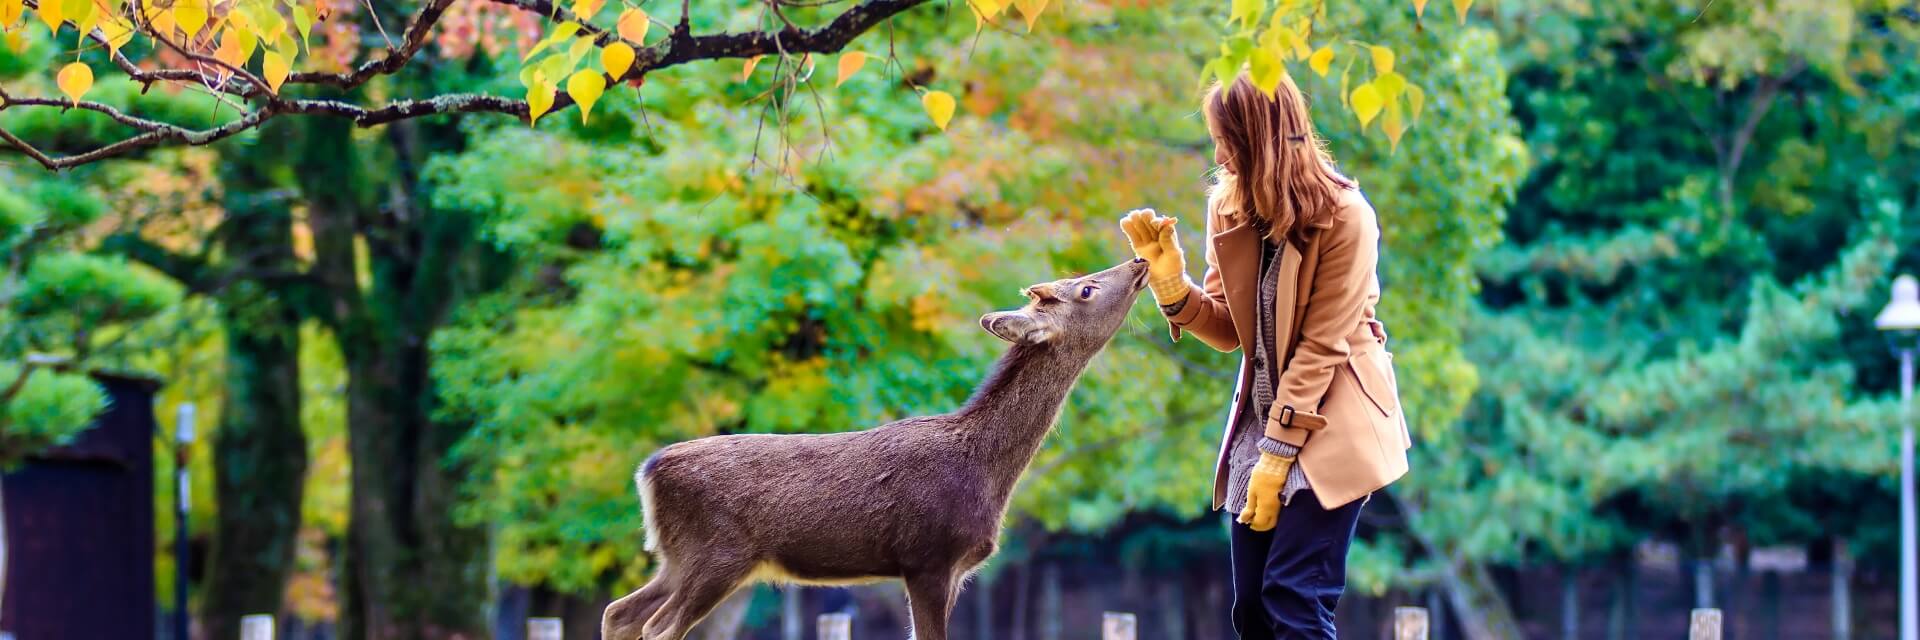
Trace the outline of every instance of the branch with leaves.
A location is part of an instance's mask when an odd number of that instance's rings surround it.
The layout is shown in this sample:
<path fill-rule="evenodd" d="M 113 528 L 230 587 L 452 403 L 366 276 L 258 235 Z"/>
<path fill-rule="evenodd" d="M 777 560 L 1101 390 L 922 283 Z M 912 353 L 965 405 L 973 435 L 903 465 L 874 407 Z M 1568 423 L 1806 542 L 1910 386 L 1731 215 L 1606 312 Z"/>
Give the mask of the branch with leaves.
<path fill-rule="evenodd" d="M 543 115 L 577 105 L 584 120 L 608 89 L 624 82 L 638 88 L 651 71 L 702 60 L 743 59 L 747 77 L 764 56 L 799 62 L 774 66 L 798 77 L 812 70 L 813 55 L 839 53 L 861 34 L 928 0 L 764 0 L 765 29 L 695 34 L 685 1 L 676 22 L 661 21 L 636 4 L 620 8 L 611 28 L 596 23 L 607 0 L 574 0 L 564 7 L 552 0 L 423 0 L 411 12 L 397 40 L 388 33 L 372 3 L 349 0 L 174 0 L 163 5 L 146 0 L 0 0 L 0 28 L 7 46 L 19 52 L 35 17 L 54 37 L 75 34 L 73 58 L 53 75 L 61 97 L 17 95 L 0 86 L 0 114 L 13 109 L 40 108 L 99 112 L 133 132 L 125 138 L 65 155 L 43 149 L 0 124 L 0 142 L 55 171 L 163 145 L 206 145 L 254 129 L 275 118 L 294 114 L 345 118 L 364 128 L 440 114 L 502 113 L 534 125 Z M 453 93 L 423 97 L 383 97 L 364 103 L 347 97 L 306 97 L 297 88 L 329 89 L 338 96 L 415 65 L 430 42 L 472 51 L 447 32 L 485 30 L 476 17 L 514 24 L 526 51 L 519 76 L 525 94 Z M 1330 72 L 1336 44 L 1311 45 L 1314 26 L 1325 14 L 1325 0 L 1235 0 L 1226 26 L 1230 30 L 1206 75 L 1226 80 L 1244 71 L 1264 90 L 1273 91 L 1287 62 L 1301 62 L 1323 77 Z M 1349 89 L 1350 58 L 1343 68 L 1341 98 L 1364 126 L 1378 118 L 1385 135 L 1396 144 L 1424 107 L 1423 91 L 1394 69 L 1394 51 L 1384 46 L 1355 42 L 1372 68 L 1373 78 Z M 95 83 L 95 63 L 102 58 L 146 92 L 156 84 L 207 94 L 234 111 L 216 126 L 194 127 L 127 112 L 126 108 L 83 99 Z M 1015 12 L 1031 31 L 1050 0 L 966 0 L 977 30 Z M 929 117 L 944 130 L 958 103 L 948 92 L 914 86 Z M 362 9 L 384 45 L 361 61 L 352 16 Z M 798 25 L 788 14 L 792 10 L 822 11 L 843 1 L 851 6 L 814 27 Z M 843 76 L 861 68 L 867 53 L 846 52 L 838 63 Z M 1472 0 L 1454 0 L 1454 8 L 1463 22 Z M 1414 0 L 1408 5 L 1418 19 L 1427 2 Z M 316 32 L 325 37 L 325 47 L 314 46 Z M 657 22 L 663 34 L 648 40 Z"/>
<path fill-rule="evenodd" d="M 301 85 L 351 90 L 415 63 L 455 0 L 428 0 L 412 13 L 398 41 L 388 39 L 383 53 L 340 71 L 294 71 L 294 65 L 325 66 L 327 50 L 313 47 L 312 33 L 337 10 L 331 0 L 244 0 L 215 4 L 205 0 L 176 0 L 168 6 L 151 6 L 135 0 L 121 5 L 103 0 L 0 0 L 0 24 L 9 46 L 19 49 L 27 15 L 37 16 L 54 34 L 75 33 L 85 47 L 55 75 L 56 84 L 65 97 L 20 96 L 0 87 L 0 113 L 17 108 L 78 109 L 100 113 L 135 132 L 127 138 L 68 155 L 53 155 L 0 126 L 0 140 L 47 168 L 60 170 L 161 145 L 205 145 L 248 131 L 282 115 L 313 115 L 346 118 L 365 128 L 429 115 L 484 112 L 509 114 L 533 124 L 543 114 L 578 104 L 584 117 L 607 88 L 624 81 L 638 85 L 653 70 L 698 61 L 835 53 L 875 26 L 928 0 L 864 0 L 818 26 L 801 27 L 783 19 L 780 27 L 757 31 L 694 34 L 685 15 L 661 37 L 647 43 L 652 19 L 639 7 L 624 8 L 612 30 L 591 22 L 605 0 L 578 0 L 568 10 L 545 0 L 488 0 L 493 4 L 545 21 L 551 27 L 529 52 L 520 78 L 528 90 L 524 97 L 461 93 L 360 104 L 347 99 L 295 97 L 288 88 Z M 238 115 L 214 127 L 193 128 L 132 114 L 114 106 L 81 99 L 94 85 L 93 69 L 84 58 L 96 49 L 145 91 L 160 83 L 208 93 L 234 107 Z M 139 35 L 152 41 L 144 60 L 152 69 L 133 62 L 124 50 Z M 767 0 L 774 9 L 790 0 Z M 597 66 L 586 58 L 597 49 Z"/>

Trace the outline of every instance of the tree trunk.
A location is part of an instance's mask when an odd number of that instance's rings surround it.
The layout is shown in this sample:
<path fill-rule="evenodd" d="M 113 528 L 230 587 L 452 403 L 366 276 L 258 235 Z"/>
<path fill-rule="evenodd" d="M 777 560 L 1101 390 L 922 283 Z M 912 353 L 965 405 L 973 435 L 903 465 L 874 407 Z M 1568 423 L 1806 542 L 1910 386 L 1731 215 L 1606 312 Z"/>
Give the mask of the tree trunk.
<path fill-rule="evenodd" d="M 1833 635 L 1836 640 L 1851 640 L 1851 601 L 1850 582 L 1853 564 L 1845 538 L 1837 537 L 1832 541 L 1833 563 L 1831 578 L 1832 620 Z"/>
<path fill-rule="evenodd" d="M 1694 608 L 1711 608 L 1715 607 L 1712 560 L 1708 558 L 1696 558 L 1693 563 L 1694 599 Z"/>
<path fill-rule="evenodd" d="M 473 219 L 457 212 L 415 211 L 410 200 L 416 174 L 403 156 L 397 167 L 374 170 L 359 166 L 350 123 L 324 120 L 308 122 L 301 174 L 315 243 L 316 312 L 332 327 L 347 365 L 348 446 L 352 461 L 350 524 L 343 556 L 341 637 L 347 640 L 486 638 L 488 554 L 484 529 L 457 523 L 453 513 L 460 484 L 471 473 L 447 455 L 468 429 L 466 423 L 435 421 L 429 342 L 453 306 L 465 294 L 496 281 L 503 261 L 481 259 Z M 420 142 L 410 125 L 389 127 L 394 149 L 418 151 Z M 374 201 L 382 193 L 394 194 L 387 203 Z"/>
<path fill-rule="evenodd" d="M 428 417 L 427 355 L 424 343 L 403 346 L 381 339 L 381 346 L 342 343 L 348 364 L 349 447 L 352 458 L 351 522 L 345 552 L 343 638 L 355 639 L 484 638 L 484 608 L 487 598 L 485 532 L 455 523 L 452 516 L 460 470 L 449 464 L 445 455 L 461 430 L 431 423 Z"/>
<path fill-rule="evenodd" d="M 1186 593 L 1177 580 L 1161 580 L 1156 588 L 1159 601 L 1157 607 L 1161 613 L 1163 624 L 1160 636 L 1169 640 L 1186 640 Z"/>
<path fill-rule="evenodd" d="M 293 562 L 308 460 L 301 416 L 299 317 L 292 308 L 259 287 L 234 284 L 217 290 L 226 338 L 226 366 L 220 423 L 212 438 L 214 487 L 217 511 L 201 613 L 209 638 L 238 638 L 240 616 L 252 614 L 278 614 Z M 289 269 L 294 262 L 290 219 L 282 207 L 231 208 L 225 243 L 246 257 L 224 267 L 228 270 Z"/>
<path fill-rule="evenodd" d="M 1578 568 L 1572 565 L 1563 565 L 1562 569 L 1561 594 L 1561 635 L 1563 640 L 1577 640 L 1579 636 L 1579 619 Z"/>
<path fill-rule="evenodd" d="M 0 486 L 0 605 L 3 607 L 7 580 L 8 550 L 7 543 L 4 500 L 4 488 Z M 4 629 L 4 619 L 0 617 L 0 629 Z"/>
<path fill-rule="evenodd" d="M 995 635 L 993 627 L 993 588 L 994 580 L 982 574 L 972 589 L 975 593 L 974 602 L 974 632 L 972 636 L 974 640 L 989 640 Z"/>
<path fill-rule="evenodd" d="M 1049 562 L 1044 565 L 1042 573 L 1041 614 L 1041 640 L 1061 640 L 1063 633 L 1062 581 L 1060 568 L 1057 562 Z"/>
<path fill-rule="evenodd" d="M 804 623 L 800 587 L 796 585 L 788 585 L 780 590 L 782 601 L 782 640 L 803 640 Z"/>
<path fill-rule="evenodd" d="M 290 320 L 277 326 L 250 326 L 229 310 L 227 325 L 226 391 L 219 429 L 213 434 L 215 495 L 218 507 L 201 613 L 210 638 L 238 638 L 240 616 L 261 613 L 278 614 L 294 558 L 294 548 L 301 520 L 301 505 L 307 461 L 306 442 L 300 425 L 299 342 L 297 324 Z"/>
<path fill-rule="evenodd" d="M 1032 563 L 1027 563 L 1017 569 L 1014 604 L 1009 637 L 1013 640 L 1024 640 L 1028 639 L 1029 615 L 1031 607 Z"/>
<path fill-rule="evenodd" d="M 1518 623 L 1508 602 L 1482 564 L 1460 559 L 1414 527 L 1409 527 L 1408 532 L 1442 568 L 1440 579 L 1463 635 L 1470 640 L 1510 640 L 1522 637 Z M 1392 492 L 1383 492 L 1385 499 L 1391 500 L 1410 521 L 1418 522 L 1420 509 L 1412 500 L 1398 499 Z"/>
<path fill-rule="evenodd" d="M 1523 637 L 1510 609 L 1491 576 L 1482 565 L 1443 558 L 1441 579 L 1463 635 L 1470 640 L 1516 640 Z"/>
<path fill-rule="evenodd" d="M 1780 628 L 1783 622 L 1781 616 L 1782 592 L 1780 572 L 1776 571 L 1765 571 L 1762 575 L 1764 604 L 1761 608 L 1766 622 L 1766 637 L 1770 640 L 1780 640 Z"/>
<path fill-rule="evenodd" d="M 1636 578 L 1637 574 L 1631 553 L 1625 554 L 1625 558 L 1618 561 L 1618 567 L 1612 587 L 1612 595 L 1608 623 L 1608 640 L 1625 640 L 1629 638 L 1637 637 L 1637 624 L 1635 606 Z"/>

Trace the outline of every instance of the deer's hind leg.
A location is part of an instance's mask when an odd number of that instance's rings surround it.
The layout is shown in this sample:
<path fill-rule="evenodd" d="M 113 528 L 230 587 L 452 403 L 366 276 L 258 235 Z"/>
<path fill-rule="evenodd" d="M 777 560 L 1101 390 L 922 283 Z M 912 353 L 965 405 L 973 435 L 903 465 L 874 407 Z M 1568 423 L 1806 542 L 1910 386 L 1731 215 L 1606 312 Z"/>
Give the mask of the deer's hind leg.
<path fill-rule="evenodd" d="M 604 611 L 601 632 L 602 640 L 644 640 L 643 630 L 645 625 L 663 605 L 672 592 L 674 579 L 671 571 L 663 567 L 644 587 L 608 605 Z"/>
<path fill-rule="evenodd" d="M 643 638 L 647 640 L 681 640 L 703 619 L 724 600 L 747 583 L 752 569 L 751 562 L 704 562 L 684 566 L 684 571 L 677 571 L 679 579 L 656 613 L 645 624 Z"/>

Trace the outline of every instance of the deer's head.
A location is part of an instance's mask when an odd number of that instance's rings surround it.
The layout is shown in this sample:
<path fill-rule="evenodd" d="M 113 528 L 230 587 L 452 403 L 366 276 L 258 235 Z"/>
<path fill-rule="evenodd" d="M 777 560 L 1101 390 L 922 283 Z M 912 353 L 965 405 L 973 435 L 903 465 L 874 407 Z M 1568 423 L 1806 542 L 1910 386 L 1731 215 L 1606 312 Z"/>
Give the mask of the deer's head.
<path fill-rule="evenodd" d="M 1121 325 L 1146 283 L 1147 270 L 1145 261 L 1135 259 L 1094 274 L 1032 285 L 1021 291 L 1030 301 L 1021 309 L 988 313 L 979 318 L 981 326 L 997 337 L 1015 344 L 1032 345 L 1045 343 L 1070 347 L 1097 348 L 1105 345 Z"/>

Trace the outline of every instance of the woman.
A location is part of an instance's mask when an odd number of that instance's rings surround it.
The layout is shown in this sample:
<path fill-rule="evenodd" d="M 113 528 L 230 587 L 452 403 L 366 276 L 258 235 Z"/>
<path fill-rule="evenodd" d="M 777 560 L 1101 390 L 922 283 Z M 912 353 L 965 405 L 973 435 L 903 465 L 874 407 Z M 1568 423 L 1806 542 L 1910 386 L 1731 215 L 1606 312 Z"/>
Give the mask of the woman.
<path fill-rule="evenodd" d="M 1189 281 L 1173 218 L 1138 209 L 1121 220 L 1137 257 L 1149 261 L 1150 287 L 1169 322 L 1175 341 L 1185 332 L 1222 351 L 1242 350 L 1243 356 L 1214 482 L 1213 506 L 1238 514 L 1229 526 L 1234 596 L 1232 616 L 1239 638 L 1335 638 L 1333 611 L 1344 588 L 1346 556 L 1362 506 L 1375 491 L 1406 473 L 1409 439 L 1401 416 L 1383 326 L 1374 318 L 1379 289 L 1376 271 L 1380 233 L 1375 213 L 1352 180 L 1338 172 L 1311 124 L 1303 97 L 1289 77 L 1268 97 L 1243 76 L 1206 94 L 1203 109 L 1220 170 L 1208 198 L 1206 268 L 1201 285 Z"/>

